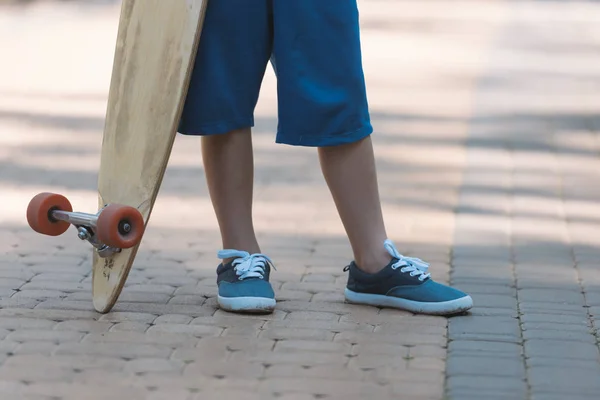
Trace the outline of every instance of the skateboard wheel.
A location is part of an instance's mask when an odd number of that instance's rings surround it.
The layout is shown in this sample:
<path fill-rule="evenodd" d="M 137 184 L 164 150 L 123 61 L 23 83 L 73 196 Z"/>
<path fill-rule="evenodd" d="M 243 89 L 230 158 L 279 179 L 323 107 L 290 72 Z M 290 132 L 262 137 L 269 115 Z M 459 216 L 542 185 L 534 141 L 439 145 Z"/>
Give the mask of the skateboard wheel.
<path fill-rule="evenodd" d="M 124 249 L 130 248 L 136 246 L 140 241 L 143 235 L 144 227 L 144 220 L 142 215 L 136 208 L 115 204 L 111 204 L 102 210 L 98 218 L 97 225 L 97 234 L 99 241 L 106 245 L 117 248 Z"/>
<path fill-rule="evenodd" d="M 30 201 L 27 210 L 27 217 L 28 223 L 33 230 L 44 235 L 54 236 L 58 236 L 64 233 L 68 230 L 70 223 L 52 218 L 51 211 L 57 210 L 70 212 L 74 211 L 68 199 L 62 195 L 44 192 L 37 195 Z"/>

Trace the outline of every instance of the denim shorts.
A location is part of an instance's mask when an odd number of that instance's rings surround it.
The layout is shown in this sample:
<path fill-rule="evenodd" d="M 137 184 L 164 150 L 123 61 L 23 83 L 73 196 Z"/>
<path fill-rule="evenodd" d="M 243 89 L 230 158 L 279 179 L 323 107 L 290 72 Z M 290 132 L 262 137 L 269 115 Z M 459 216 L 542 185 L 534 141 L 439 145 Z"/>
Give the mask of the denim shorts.
<path fill-rule="evenodd" d="M 372 134 L 362 62 L 359 26 L 359 14 L 356 0 L 213 0 L 208 2 L 204 25 L 178 132 L 188 135 L 211 135 L 254 126 L 254 113 L 266 68 L 270 61 L 277 78 L 278 120 L 276 142 L 290 145 L 313 146 L 330 146 L 354 142 Z"/>

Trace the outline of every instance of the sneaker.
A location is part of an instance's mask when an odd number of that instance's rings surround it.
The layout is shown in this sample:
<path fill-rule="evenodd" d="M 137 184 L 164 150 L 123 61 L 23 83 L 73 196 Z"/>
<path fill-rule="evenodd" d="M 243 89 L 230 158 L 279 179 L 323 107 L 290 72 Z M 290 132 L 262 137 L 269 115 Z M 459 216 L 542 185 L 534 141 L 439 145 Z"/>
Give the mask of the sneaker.
<path fill-rule="evenodd" d="M 245 312 L 268 313 L 274 310 L 276 303 L 273 289 L 269 281 L 270 269 L 273 265 L 272 261 L 266 256 L 262 254 L 250 254 L 244 251 L 230 250 L 222 250 L 217 253 L 220 259 L 234 258 L 231 262 L 225 264 L 221 263 L 217 268 L 218 304 L 224 310 L 235 312 Z"/>
<path fill-rule="evenodd" d="M 349 271 L 348 283 L 345 292 L 345 299 L 351 303 L 402 309 L 415 313 L 438 315 L 447 315 L 461 313 L 473 307 L 472 297 L 461 291 L 433 281 L 427 272 L 429 264 L 417 258 L 407 257 L 400 254 L 390 240 L 386 240 L 384 244 L 385 248 L 392 257 L 392 261 L 380 272 L 372 274 L 361 271 L 353 261 L 344 271 Z"/>

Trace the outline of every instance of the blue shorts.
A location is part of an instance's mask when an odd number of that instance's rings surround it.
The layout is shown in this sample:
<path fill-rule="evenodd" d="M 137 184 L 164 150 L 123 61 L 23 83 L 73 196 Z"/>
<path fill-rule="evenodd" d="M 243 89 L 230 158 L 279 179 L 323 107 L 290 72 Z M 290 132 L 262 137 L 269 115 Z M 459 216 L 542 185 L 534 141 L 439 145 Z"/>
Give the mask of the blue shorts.
<path fill-rule="evenodd" d="M 208 2 L 204 26 L 179 128 L 180 133 L 190 135 L 222 134 L 230 131 L 254 126 L 254 113 L 267 64 L 271 62 L 277 77 L 278 121 L 277 143 L 307 146 L 329 146 L 354 142 L 372 133 L 361 56 L 358 9 L 356 0 L 215 0 Z"/>

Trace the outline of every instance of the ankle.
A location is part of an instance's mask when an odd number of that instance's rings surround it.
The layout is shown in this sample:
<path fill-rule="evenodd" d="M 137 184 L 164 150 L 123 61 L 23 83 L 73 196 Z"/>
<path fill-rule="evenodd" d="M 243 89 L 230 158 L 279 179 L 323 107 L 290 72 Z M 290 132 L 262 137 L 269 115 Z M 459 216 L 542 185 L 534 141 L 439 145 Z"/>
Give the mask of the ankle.
<path fill-rule="evenodd" d="M 371 254 L 367 256 L 359 256 L 355 257 L 355 263 L 358 268 L 363 272 L 372 274 L 380 272 L 382 270 L 391 262 L 392 258 L 386 251 L 379 253 L 375 254 Z"/>
<path fill-rule="evenodd" d="M 223 240 L 222 245 L 222 249 L 234 250 L 246 252 L 250 254 L 255 254 L 261 252 L 260 248 L 256 240 Z M 234 258 L 222 259 L 223 264 L 226 264 L 234 260 L 232 259 Z"/>

